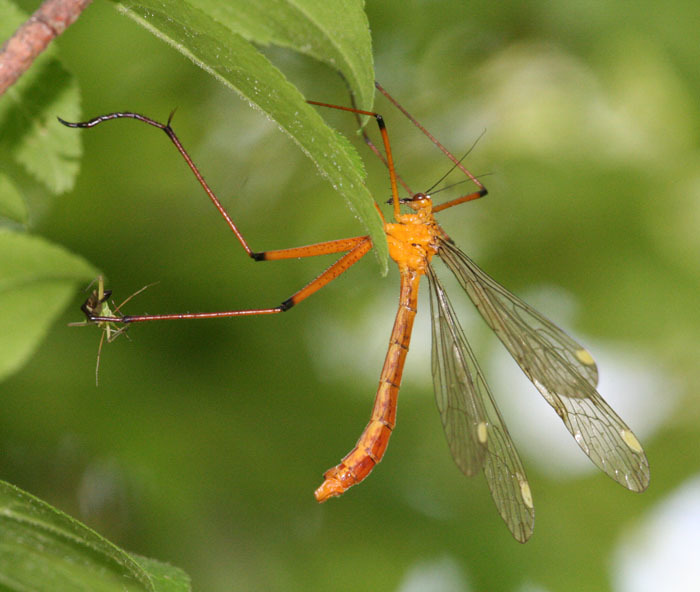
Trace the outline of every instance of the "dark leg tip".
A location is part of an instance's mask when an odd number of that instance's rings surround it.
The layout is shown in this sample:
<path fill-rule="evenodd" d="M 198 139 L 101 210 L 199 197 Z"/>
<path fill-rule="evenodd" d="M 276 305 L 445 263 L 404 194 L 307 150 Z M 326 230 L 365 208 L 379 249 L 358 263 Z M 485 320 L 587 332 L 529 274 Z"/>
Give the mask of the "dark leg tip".
<path fill-rule="evenodd" d="M 79 127 L 79 123 L 75 123 L 69 122 L 59 117 L 57 117 L 58 121 L 65 126 L 73 128 Z"/>
<path fill-rule="evenodd" d="M 286 300 L 285 300 L 279 307 L 282 312 L 284 312 L 288 310 L 294 306 L 294 302 L 291 298 Z"/>

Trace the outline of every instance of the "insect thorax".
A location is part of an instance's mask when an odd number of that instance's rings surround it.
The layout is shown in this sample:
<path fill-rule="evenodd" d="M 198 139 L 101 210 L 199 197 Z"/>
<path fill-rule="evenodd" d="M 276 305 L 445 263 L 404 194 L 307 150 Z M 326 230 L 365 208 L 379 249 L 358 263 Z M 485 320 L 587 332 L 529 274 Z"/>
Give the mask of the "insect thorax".
<path fill-rule="evenodd" d="M 398 265 L 401 271 L 412 270 L 425 273 L 428 264 L 437 250 L 437 228 L 435 224 L 426 223 L 419 214 L 403 215 L 398 223 L 385 223 L 385 230 L 389 247 L 389 253 L 391 257 Z"/>

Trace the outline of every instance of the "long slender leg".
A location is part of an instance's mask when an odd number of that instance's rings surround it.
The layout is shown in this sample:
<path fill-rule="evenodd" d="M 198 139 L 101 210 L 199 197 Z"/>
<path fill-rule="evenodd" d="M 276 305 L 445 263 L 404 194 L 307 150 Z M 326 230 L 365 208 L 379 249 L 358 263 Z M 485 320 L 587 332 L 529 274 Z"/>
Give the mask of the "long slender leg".
<path fill-rule="evenodd" d="M 332 241 L 294 248 L 259 252 L 253 251 L 213 191 L 209 186 L 170 125 L 173 114 L 169 116 L 166 125 L 143 115 L 132 112 L 116 112 L 97 117 L 84 122 L 73 123 L 58 119 L 66 126 L 76 128 L 91 128 L 105 121 L 123 118 L 133 119 L 163 130 L 181 155 L 212 202 L 233 232 L 248 255 L 256 261 L 263 261 L 310 257 L 341 252 L 348 252 L 315 279 L 278 306 L 271 308 L 199 313 L 121 316 L 100 316 L 84 311 L 91 322 L 112 322 L 129 323 L 162 320 L 187 319 L 199 319 L 251 315 L 274 314 L 285 311 L 312 294 L 340 275 L 363 256 L 371 249 L 371 242 L 368 237 L 357 237 Z"/>
<path fill-rule="evenodd" d="M 253 251 L 232 219 L 204 178 L 173 130 L 171 123 L 174 112 L 170 114 L 167 123 L 163 124 L 143 115 L 132 112 L 116 112 L 96 117 L 85 122 L 68 122 L 58 117 L 61 123 L 72 128 L 91 128 L 109 120 L 125 118 L 133 119 L 160 129 L 164 131 L 181 155 L 212 202 L 249 256 L 255 260 L 264 260 L 260 253 Z"/>
<path fill-rule="evenodd" d="M 466 167 L 423 126 L 395 99 L 385 90 L 379 82 L 375 81 L 375 87 L 397 108 L 425 135 L 454 163 L 456 167 L 460 169 L 467 177 L 483 191 L 485 196 L 487 191 L 485 187 Z"/>
<path fill-rule="evenodd" d="M 435 213 L 457 205 L 483 197 L 486 195 L 486 188 L 478 191 L 467 195 L 462 196 L 447 202 L 433 206 L 432 210 L 434 214 Z"/>
<path fill-rule="evenodd" d="M 396 100 L 384 89 L 380 83 L 375 81 L 375 87 L 450 159 L 454 163 L 454 167 L 463 172 L 470 180 L 476 184 L 480 190 L 433 207 L 433 211 L 437 212 L 459 204 L 485 196 L 488 192 L 485 186 L 445 147 Z M 396 184 L 397 180 L 411 195 L 415 195 L 410 188 L 396 172 L 394 167 L 391 149 L 383 117 L 377 113 L 357 109 L 354 97 L 351 92 L 351 101 L 354 107 L 348 107 L 313 101 L 306 101 L 310 104 L 347 111 L 360 115 L 367 115 L 372 116 L 377 120 L 385 147 L 386 157 L 376 147 L 362 127 L 362 133 L 364 141 L 376 156 L 386 165 L 389 170 L 392 187 L 392 196 L 397 195 Z M 398 209 L 396 205 L 397 198 L 392 198 L 394 205 L 394 214 L 397 219 Z"/>
<path fill-rule="evenodd" d="M 371 139 L 362 123 L 359 113 L 355 113 L 357 124 L 365 143 L 370 149 L 383 163 L 388 169 L 388 162 L 384 156 Z M 396 176 L 398 181 L 408 193 L 409 195 L 413 195 L 414 193 L 397 171 Z M 357 105 L 354 94 L 348 84 L 349 95 L 353 109 L 357 109 Z"/>
<path fill-rule="evenodd" d="M 278 306 L 270 308 L 222 311 L 215 312 L 120 316 L 98 316 L 88 315 L 88 319 L 93 322 L 135 323 L 140 322 L 168 320 L 202 319 L 273 314 L 285 312 L 323 287 L 343 273 L 370 251 L 372 246 L 370 238 L 366 236 L 353 239 L 346 239 L 280 251 L 272 251 L 267 253 L 284 254 L 283 258 L 310 256 L 338 252 L 337 246 L 353 241 L 355 246 L 317 277 Z M 309 252 L 317 247 L 320 252 Z M 304 255 L 300 254 L 302 249 L 308 252 Z"/>
<path fill-rule="evenodd" d="M 386 163 L 389 170 L 394 216 L 396 220 L 400 215 L 400 202 L 397 183 L 397 178 L 393 161 L 392 151 L 383 117 L 379 113 L 357 109 L 352 107 L 341 106 L 310 100 L 306 102 L 313 105 L 345 111 L 357 114 L 370 116 L 374 117 L 377 122 L 382 138 L 386 155 Z"/>
<path fill-rule="evenodd" d="M 266 251 L 256 253 L 255 260 L 268 261 L 275 260 L 303 258 L 350 251 L 368 237 L 366 236 L 361 236 L 344 239 L 339 239 L 311 245 L 276 250 Z"/>
<path fill-rule="evenodd" d="M 351 250 L 363 237 L 359 237 L 326 242 L 308 246 L 270 251 L 253 251 L 193 161 L 170 125 L 173 117 L 172 112 L 166 124 L 158 122 L 146 116 L 132 112 L 116 112 L 96 117 L 87 121 L 74 123 L 58 118 L 61 123 L 72 128 L 91 128 L 105 121 L 123 118 L 133 119 L 163 130 L 175 146 L 212 202 L 235 235 L 248 255 L 256 261 L 262 261 L 293 258 L 307 257 Z"/>

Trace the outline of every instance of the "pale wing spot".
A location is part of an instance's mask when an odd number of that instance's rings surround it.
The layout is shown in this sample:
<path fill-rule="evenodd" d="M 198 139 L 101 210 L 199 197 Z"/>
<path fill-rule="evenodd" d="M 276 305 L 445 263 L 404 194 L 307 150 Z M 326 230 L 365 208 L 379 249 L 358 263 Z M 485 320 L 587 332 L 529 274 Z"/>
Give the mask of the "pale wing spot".
<path fill-rule="evenodd" d="M 626 445 L 635 453 L 641 453 L 643 450 L 641 444 L 631 430 L 627 429 L 623 429 L 620 433 L 621 436 Z"/>
<path fill-rule="evenodd" d="M 626 425 L 597 392 L 598 374 L 596 366 L 590 353 L 549 321 L 493 280 L 450 242 L 441 241 L 439 254 L 472 300 L 488 325 L 494 331 L 524 372 L 560 417 L 581 448 L 598 467 L 620 484 L 634 491 L 643 491 L 650 480 L 648 462 L 639 443 Z M 490 428 L 489 445 L 494 438 L 494 427 Z M 522 500 L 516 500 L 522 508 L 526 508 Z"/>
<path fill-rule="evenodd" d="M 585 349 L 581 348 L 575 352 L 577 359 L 583 364 L 589 366 L 594 365 L 595 363 L 594 359 L 590 353 Z"/>
<path fill-rule="evenodd" d="M 521 475 L 517 475 L 519 483 L 521 496 L 523 501 L 528 508 L 534 508 L 534 505 L 530 488 L 528 483 Z"/>
<path fill-rule="evenodd" d="M 574 438 L 577 443 L 587 455 L 590 453 L 589 448 L 587 443 L 582 433 L 577 429 L 573 434 Z"/>
<path fill-rule="evenodd" d="M 487 432 L 487 423 L 482 421 L 478 424 L 477 429 L 477 435 L 478 439 L 481 444 L 486 444 L 488 435 Z"/>

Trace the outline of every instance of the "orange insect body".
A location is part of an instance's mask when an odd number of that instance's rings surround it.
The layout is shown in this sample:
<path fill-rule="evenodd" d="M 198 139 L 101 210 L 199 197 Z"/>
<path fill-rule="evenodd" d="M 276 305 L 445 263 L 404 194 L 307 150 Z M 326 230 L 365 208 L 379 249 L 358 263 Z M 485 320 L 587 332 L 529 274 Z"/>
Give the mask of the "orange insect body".
<path fill-rule="evenodd" d="M 418 291 L 421 276 L 426 273 L 428 264 L 438 249 L 437 237 L 442 233 L 432 216 L 432 202 L 429 197 L 417 195 L 408 203 L 417 213 L 398 216 L 397 223 L 384 223 L 389 246 L 389 254 L 399 267 L 401 277 L 399 305 L 370 420 L 354 448 L 342 460 L 339 464 L 324 473 L 324 481 L 315 492 L 316 501 L 322 502 L 334 496 L 340 495 L 350 487 L 363 481 L 384 456 L 395 423 L 398 394 L 417 308 Z"/>
<path fill-rule="evenodd" d="M 597 393 L 598 369 L 589 352 L 555 325 L 497 283 L 456 247 L 434 219 L 435 213 L 487 195 L 487 188 L 377 83 L 376 87 L 396 106 L 477 186 L 478 190 L 434 206 L 428 194 L 414 193 L 396 174 L 384 120 L 378 113 L 312 101 L 308 103 L 374 117 L 382 136 L 385 158 L 365 134 L 368 145 L 386 163 L 390 177 L 394 223 L 383 222 L 391 258 L 398 264 L 401 279 L 400 300 L 370 420 L 353 449 L 336 466 L 328 470 L 314 496 L 320 502 L 339 495 L 366 478 L 385 453 L 396 420 L 397 398 L 417 308 L 418 291 L 421 277 L 426 274 L 430 286 L 433 339 L 432 364 L 436 401 L 451 454 L 461 472 L 470 476 L 482 470 L 499 513 L 517 541 L 525 542 L 534 530 L 534 505 L 524 468 L 482 372 L 462 330 L 443 287 L 430 264 L 436 254 L 445 263 L 495 334 L 561 419 L 580 447 L 601 470 L 631 491 L 643 491 L 649 483 L 649 466 L 641 445 L 634 434 Z M 169 137 L 249 257 L 258 262 L 343 253 L 330 267 L 276 307 L 195 313 L 122 316 L 110 310 L 84 309 L 88 322 L 105 325 L 165 320 L 214 318 L 277 314 L 291 309 L 350 268 L 372 249 L 370 236 L 360 236 L 293 248 L 254 252 L 203 177 L 170 126 L 133 112 L 110 113 L 81 123 L 61 122 L 70 127 L 90 128 L 112 119 L 131 118 L 164 131 Z M 400 200 L 397 182 L 402 184 L 411 197 Z M 401 204 L 413 209 L 411 214 L 401 214 Z"/>

